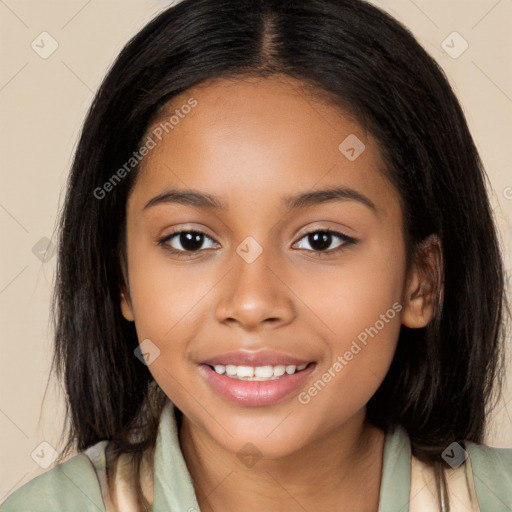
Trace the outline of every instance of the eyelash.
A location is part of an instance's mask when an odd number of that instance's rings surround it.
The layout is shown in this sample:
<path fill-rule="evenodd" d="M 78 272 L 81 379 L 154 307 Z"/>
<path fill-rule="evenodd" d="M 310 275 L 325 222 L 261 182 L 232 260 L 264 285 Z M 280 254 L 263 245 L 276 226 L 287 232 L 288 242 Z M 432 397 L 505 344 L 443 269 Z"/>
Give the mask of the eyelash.
<path fill-rule="evenodd" d="M 328 229 L 318 229 L 305 233 L 299 240 L 299 241 L 313 234 L 320 233 L 327 233 L 340 239 L 343 243 L 339 246 L 333 249 L 321 251 L 308 249 L 300 249 L 313 252 L 320 257 L 325 257 L 343 251 L 347 246 L 354 245 L 358 242 L 358 240 L 347 235 L 327 228 Z M 181 230 L 170 234 L 158 241 L 158 245 L 164 247 L 162 248 L 181 258 L 193 258 L 195 253 L 200 253 L 202 250 L 193 251 L 181 250 L 171 247 L 168 242 L 182 234 L 187 233 L 197 235 L 201 235 L 215 242 L 211 237 L 200 231 L 194 230 Z"/>

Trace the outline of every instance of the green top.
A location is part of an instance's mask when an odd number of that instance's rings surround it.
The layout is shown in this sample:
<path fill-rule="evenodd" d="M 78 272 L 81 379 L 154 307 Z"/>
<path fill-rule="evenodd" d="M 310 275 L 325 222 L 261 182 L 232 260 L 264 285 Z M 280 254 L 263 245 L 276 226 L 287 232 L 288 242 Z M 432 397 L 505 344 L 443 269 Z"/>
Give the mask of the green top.
<path fill-rule="evenodd" d="M 14 492 L 0 507 L 0 512 L 45 512 L 68 511 L 106 512 L 98 475 L 90 459 L 84 453 L 80 453 L 30 481 Z M 153 512 L 200 512 L 191 478 L 180 448 L 173 404 L 168 401 L 162 413 L 156 445 L 154 468 L 154 495 Z M 512 449 L 501 449 L 468 443 L 467 448 L 473 472 L 476 493 L 481 512 L 512 512 Z M 379 507 L 378 512 L 409 512 L 411 480 L 411 454 L 409 438 L 403 428 L 399 427 L 386 434 Z"/>

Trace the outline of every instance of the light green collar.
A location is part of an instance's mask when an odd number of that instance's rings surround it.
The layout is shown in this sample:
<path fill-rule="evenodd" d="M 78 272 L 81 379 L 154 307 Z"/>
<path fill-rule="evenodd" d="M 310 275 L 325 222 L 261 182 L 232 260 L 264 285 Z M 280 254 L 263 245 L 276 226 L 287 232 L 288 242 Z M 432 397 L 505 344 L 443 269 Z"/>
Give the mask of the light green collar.
<path fill-rule="evenodd" d="M 200 512 L 190 474 L 187 468 L 180 446 L 174 405 L 168 400 L 162 412 L 156 444 L 154 467 L 154 483 L 153 512 Z"/>
<path fill-rule="evenodd" d="M 397 426 L 394 430 L 387 433 L 386 435 L 383 458 L 383 464 L 378 512 L 409 512 L 410 491 L 411 481 L 411 450 L 409 438 L 405 430 L 402 426 Z"/>

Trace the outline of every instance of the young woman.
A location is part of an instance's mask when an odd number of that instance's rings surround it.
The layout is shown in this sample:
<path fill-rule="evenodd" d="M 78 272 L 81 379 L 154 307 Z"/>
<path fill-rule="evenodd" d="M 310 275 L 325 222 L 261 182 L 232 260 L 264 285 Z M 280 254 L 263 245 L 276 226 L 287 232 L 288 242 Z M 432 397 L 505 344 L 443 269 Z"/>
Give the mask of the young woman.
<path fill-rule="evenodd" d="M 506 306 L 502 263 L 482 166 L 460 106 L 442 72 L 406 29 L 383 12 L 359 0 L 185 0 L 159 15 L 124 48 L 99 90 L 85 122 L 70 177 L 62 220 L 55 304 L 56 324 L 55 367 L 66 383 L 69 418 L 68 446 L 58 465 L 14 492 L 1 511 L 276 511 L 333 510 L 372 512 L 450 510 L 512 511 L 512 450 L 482 446 L 487 416 L 502 373 Z M 63 461 L 73 448 L 80 453 Z"/>

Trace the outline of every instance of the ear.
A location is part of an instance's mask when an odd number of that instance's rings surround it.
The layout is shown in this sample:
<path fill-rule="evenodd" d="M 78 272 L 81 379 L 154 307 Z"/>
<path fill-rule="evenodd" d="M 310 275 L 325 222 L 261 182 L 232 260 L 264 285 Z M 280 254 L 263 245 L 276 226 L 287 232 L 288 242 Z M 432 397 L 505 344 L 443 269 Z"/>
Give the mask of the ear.
<path fill-rule="evenodd" d="M 121 286 L 120 297 L 120 303 L 121 311 L 124 317 L 128 321 L 134 321 L 135 318 L 132 304 L 130 294 L 128 276 L 125 264 L 123 262 L 121 263 L 123 278 L 123 282 Z"/>
<path fill-rule="evenodd" d="M 442 249 L 440 239 L 436 234 L 432 234 L 418 244 L 416 249 L 413 262 L 408 275 L 404 292 L 402 320 L 402 324 L 411 328 L 421 328 L 426 326 L 435 315 L 438 308 L 442 303 L 443 281 L 442 277 L 443 271 Z"/>

